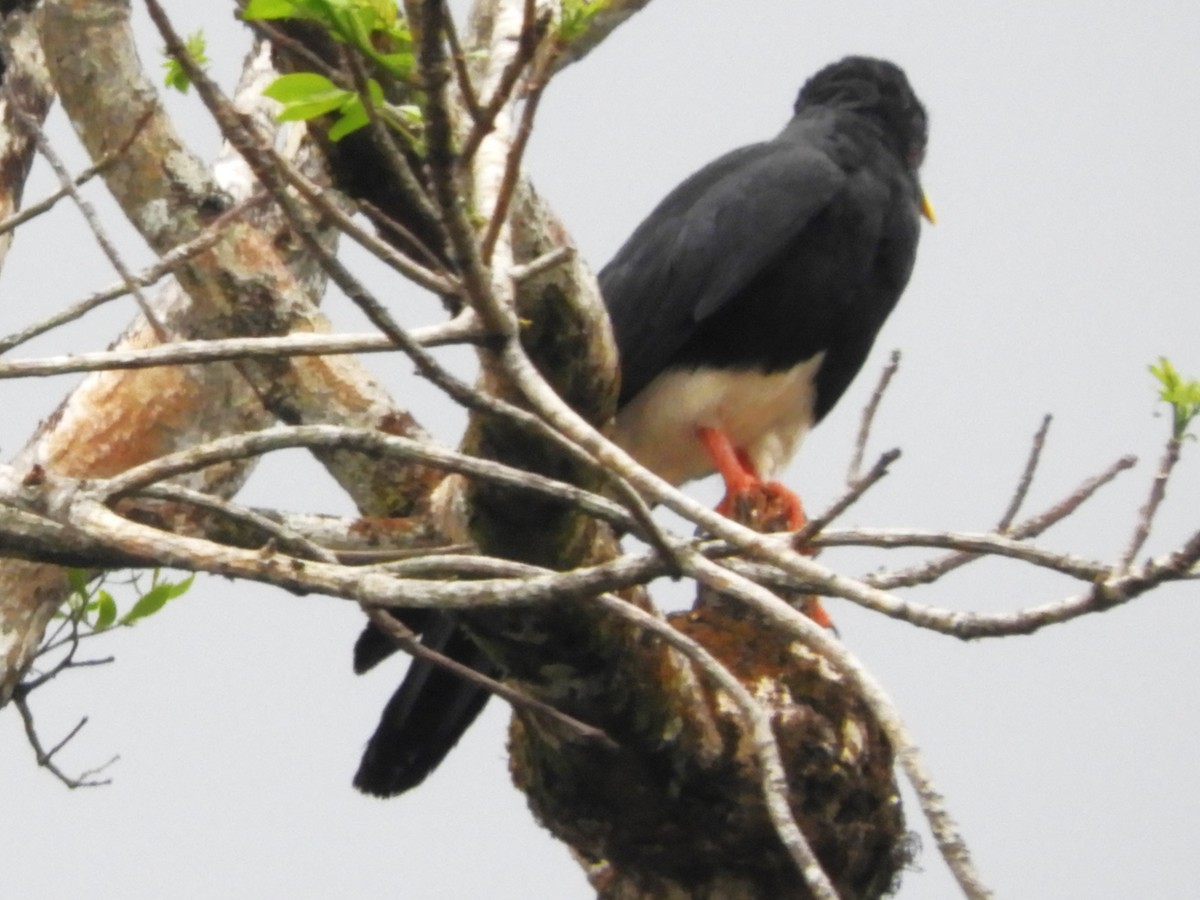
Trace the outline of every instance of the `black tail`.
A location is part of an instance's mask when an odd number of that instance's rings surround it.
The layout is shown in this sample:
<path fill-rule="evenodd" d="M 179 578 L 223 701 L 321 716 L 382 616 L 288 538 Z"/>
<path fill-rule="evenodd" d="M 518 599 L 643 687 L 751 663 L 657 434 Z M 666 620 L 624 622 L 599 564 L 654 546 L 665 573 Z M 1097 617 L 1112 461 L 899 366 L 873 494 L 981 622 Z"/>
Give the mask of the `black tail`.
<path fill-rule="evenodd" d="M 438 766 L 482 710 L 489 696 L 488 692 L 422 659 L 414 659 L 404 680 L 385 707 L 378 726 L 369 741 L 354 779 L 354 786 L 365 793 L 381 797 L 394 796 L 417 786 Z M 449 615 L 434 612 L 422 624 L 422 643 L 474 669 L 493 675 L 495 669 Z M 363 671 L 388 654 L 368 632 L 356 644 L 355 671 Z"/>

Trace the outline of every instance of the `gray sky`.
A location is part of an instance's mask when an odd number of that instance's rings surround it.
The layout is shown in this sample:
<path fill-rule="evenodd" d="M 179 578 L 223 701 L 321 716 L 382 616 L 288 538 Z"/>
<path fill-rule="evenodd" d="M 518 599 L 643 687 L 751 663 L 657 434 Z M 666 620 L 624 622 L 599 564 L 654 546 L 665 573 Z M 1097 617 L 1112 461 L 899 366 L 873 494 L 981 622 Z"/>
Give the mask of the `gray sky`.
<path fill-rule="evenodd" d="M 1146 365 L 1165 354 L 1186 374 L 1200 377 L 1200 5 L 1182 2 L 1112 3 L 797 3 L 784 0 L 658 0 L 549 89 L 526 165 L 597 269 L 664 193 L 718 153 L 770 136 L 786 122 L 798 85 L 819 66 L 852 52 L 886 56 L 903 65 L 931 114 L 931 143 L 922 178 L 941 220 L 925 233 L 915 276 L 858 383 L 806 445 L 786 478 L 815 510 L 839 494 L 859 410 L 891 348 L 903 349 L 904 363 L 877 423 L 872 451 L 903 447 L 895 472 L 855 509 L 844 524 L 985 529 L 1002 513 L 1043 413 L 1056 418 L 1028 510 L 1042 509 L 1128 451 L 1140 465 L 1040 544 L 1110 560 L 1124 548 L 1168 431 Z M 71 674 L 34 697 L 40 728 L 51 743 L 84 714 L 92 721 L 61 757 L 67 768 L 85 768 L 120 753 L 111 788 L 71 793 L 36 768 L 13 710 L 0 715 L 0 851 L 6 897 L 222 897 L 586 898 L 591 894 L 567 852 L 531 821 L 504 768 L 505 709 L 497 702 L 438 773 L 414 794 L 386 803 L 358 796 L 348 786 L 360 749 L 403 669 L 399 660 L 362 680 L 350 674 L 350 649 L 360 618 L 348 604 L 326 598 L 297 598 L 209 577 L 160 617 L 92 648 L 119 657 L 114 666 Z M 1027 900 L 1193 897 L 1200 789 L 1194 636 L 1200 632 L 1200 592 L 1195 583 L 1163 590 L 1123 608 L 1028 637 L 966 645 L 832 602 L 843 639 L 893 694 L 997 896 Z M 0 284 L 2 334 L 114 279 L 90 247 L 60 263 L 74 216 L 23 228 Z M 911 598 L 963 610 L 1005 610 L 1062 598 L 1076 588 L 1046 575 L 986 562 Z M 266 463 L 244 496 L 249 502 L 343 513 L 350 507 L 302 453 Z M 71 382 L 0 382 L 0 447 L 9 457 Z M 1168 550 L 1198 528 L 1200 447 L 1188 446 L 1147 552 Z M 246 38 L 239 27 L 203 19 L 226 4 L 169 4 L 185 33 L 204 23 L 228 84 Z M 909 825 L 924 836 L 919 871 L 907 872 L 899 897 L 938 900 L 957 896 L 912 803 Z M 67 339 L 41 342 L 18 355 L 105 347 L 131 310 L 102 312 Z M 418 417 L 449 441 L 462 420 L 428 392 L 416 392 Z M 855 574 L 901 561 L 882 552 L 828 552 L 821 560 Z M 411 368 L 398 359 L 372 363 L 398 395 L 409 391 Z M 214 146 L 194 97 L 180 99 L 200 150 Z M 432 306 L 389 288 L 393 300 L 431 316 Z M 363 326 L 332 299 L 330 314 L 347 329 Z M 718 487 L 703 483 L 695 494 L 716 500 Z M 49 189 L 43 171 L 29 198 Z M 159 40 L 145 42 L 154 68 Z"/>

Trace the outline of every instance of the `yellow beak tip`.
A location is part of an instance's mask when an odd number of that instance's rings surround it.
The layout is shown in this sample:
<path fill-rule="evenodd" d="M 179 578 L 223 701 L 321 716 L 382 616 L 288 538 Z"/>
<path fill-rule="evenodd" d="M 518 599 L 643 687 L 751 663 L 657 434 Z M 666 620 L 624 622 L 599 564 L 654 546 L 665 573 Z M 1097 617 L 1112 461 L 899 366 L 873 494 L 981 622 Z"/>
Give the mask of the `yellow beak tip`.
<path fill-rule="evenodd" d="M 927 196 L 922 195 L 921 204 L 921 215 L 925 218 L 932 224 L 937 225 L 937 218 L 933 207 Z"/>

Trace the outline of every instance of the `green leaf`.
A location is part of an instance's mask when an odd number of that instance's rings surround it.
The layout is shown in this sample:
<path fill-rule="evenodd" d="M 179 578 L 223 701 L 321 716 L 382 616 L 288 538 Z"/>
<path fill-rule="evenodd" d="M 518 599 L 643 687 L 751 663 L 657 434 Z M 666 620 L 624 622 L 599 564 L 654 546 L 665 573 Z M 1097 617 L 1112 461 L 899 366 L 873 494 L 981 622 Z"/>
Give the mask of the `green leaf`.
<path fill-rule="evenodd" d="M 242 13 L 242 19 L 246 21 L 263 20 L 297 17 L 297 8 L 295 3 L 290 0 L 250 0 Z"/>
<path fill-rule="evenodd" d="M 172 57 L 164 61 L 162 65 L 165 70 L 164 84 L 185 94 L 191 85 L 190 78 L 177 58 Z M 206 54 L 206 42 L 202 31 L 196 31 L 185 40 L 185 48 L 188 55 L 198 66 L 205 66 L 209 61 Z"/>
<path fill-rule="evenodd" d="M 356 96 L 341 109 L 342 115 L 330 128 L 328 134 L 329 139 L 335 142 L 352 133 L 366 126 L 369 122 L 369 117 L 365 107 L 360 98 Z"/>
<path fill-rule="evenodd" d="M 89 571 L 81 568 L 67 568 L 66 575 L 70 589 L 74 593 L 81 595 L 86 596 L 87 592 L 87 586 L 90 580 L 90 576 Z"/>
<path fill-rule="evenodd" d="M 1159 382 L 1161 386 L 1159 394 L 1160 399 L 1171 406 L 1173 413 L 1172 432 L 1174 440 L 1182 440 L 1187 434 L 1192 421 L 1200 414 L 1200 380 L 1185 380 L 1165 357 L 1160 357 L 1158 365 L 1149 365 L 1149 370 Z"/>
<path fill-rule="evenodd" d="M 565 43 L 569 43 L 579 38 L 588 30 L 595 15 L 608 6 L 608 0 L 563 0 L 561 17 L 557 31 L 559 39 Z"/>
<path fill-rule="evenodd" d="M 114 598 L 106 591 L 101 590 L 96 605 L 97 616 L 92 626 L 94 631 L 104 631 L 113 625 L 117 615 L 117 607 Z"/>
<path fill-rule="evenodd" d="M 194 580 L 194 574 L 177 583 L 161 582 L 155 585 L 135 603 L 132 609 L 121 618 L 120 624 L 127 626 L 158 612 L 171 600 L 187 592 L 190 588 Z"/>
<path fill-rule="evenodd" d="M 339 109 L 358 98 L 354 93 L 337 87 L 334 83 L 324 76 L 312 73 L 295 73 L 279 77 L 264 90 L 265 95 L 279 102 L 284 106 L 277 118 L 281 121 L 307 120 Z"/>

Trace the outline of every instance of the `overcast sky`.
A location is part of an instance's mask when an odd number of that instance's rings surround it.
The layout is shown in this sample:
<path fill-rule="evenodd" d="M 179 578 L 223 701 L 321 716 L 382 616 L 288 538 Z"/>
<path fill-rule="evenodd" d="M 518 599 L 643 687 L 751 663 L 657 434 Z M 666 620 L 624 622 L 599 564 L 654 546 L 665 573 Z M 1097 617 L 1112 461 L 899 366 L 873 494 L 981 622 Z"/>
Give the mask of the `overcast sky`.
<path fill-rule="evenodd" d="M 850 53 L 885 56 L 903 65 L 930 112 L 931 134 L 923 180 L 940 220 L 924 233 L 915 276 L 860 379 L 805 447 L 786 478 L 815 510 L 839 494 L 860 408 L 891 349 L 901 348 L 904 363 L 877 423 L 872 450 L 904 449 L 895 472 L 854 510 L 845 524 L 984 530 L 1002 513 L 1043 414 L 1056 417 L 1028 510 L 1042 509 L 1128 451 L 1141 464 L 1040 543 L 1089 558 L 1114 559 L 1125 546 L 1168 432 L 1146 366 L 1162 354 L 1200 378 L 1200 6 L 1192 2 L 1103 3 L 795 2 L 788 0 L 658 0 L 548 90 L 526 166 L 597 269 L 659 198 L 689 173 L 728 149 L 771 136 L 786 122 L 798 85 L 820 66 Z M 503 705 L 495 702 L 442 769 L 413 795 L 382 803 L 350 790 L 359 751 L 404 667 L 399 659 L 361 680 L 350 674 L 350 648 L 361 621 L 349 604 L 205 578 L 173 609 L 92 649 L 118 656 L 114 666 L 70 674 L 33 698 L 48 743 L 86 714 L 91 721 L 60 761 L 77 770 L 120 754 L 111 788 L 70 793 L 35 766 L 14 710 L 0 712 L 0 869 L 5 897 L 171 897 L 544 898 L 579 900 L 592 894 L 566 851 L 533 823 L 506 775 Z M 1026 637 L 966 645 L 832 602 L 843 639 L 892 693 L 963 829 L 984 879 L 1004 899 L 1194 898 L 1200 803 L 1195 637 L 1200 631 L 1200 584 L 1164 589 L 1118 610 Z M 0 334 L 114 280 L 70 213 L 22 229 L 0 281 Z M 962 610 L 1006 610 L 1066 597 L 1075 586 L 1012 566 L 984 563 L 911 598 Z M 266 463 L 245 494 L 247 502 L 338 513 L 352 511 L 316 465 L 297 452 Z M 10 457 L 72 382 L 0 382 L 0 448 Z M 1200 447 L 1189 444 L 1147 552 L 1164 552 L 1200 528 Z M 248 37 L 224 19 L 225 3 L 165 3 L 184 33 L 205 26 L 219 75 L 230 84 Z M 924 836 L 918 869 L 905 874 L 899 898 L 937 900 L 958 896 L 911 802 L 909 825 Z M 129 305 L 99 314 L 81 331 L 20 350 L 19 356 L 106 347 L 132 312 Z M 463 420 L 430 392 L 415 391 L 417 417 L 449 442 Z M 882 552 L 828 552 L 821 560 L 855 574 L 898 562 Z M 216 142 L 194 97 L 175 100 L 200 151 L 211 157 Z M 371 362 L 399 397 L 411 391 L 411 367 L 396 358 Z M 432 316 L 435 306 L 390 288 L 390 297 Z M 347 330 L 364 326 L 334 300 L 329 313 Z M 157 69 L 159 40 L 144 29 L 147 67 Z M 26 197 L 50 190 L 43 170 Z M 702 483 L 696 495 L 715 500 L 718 488 Z"/>

